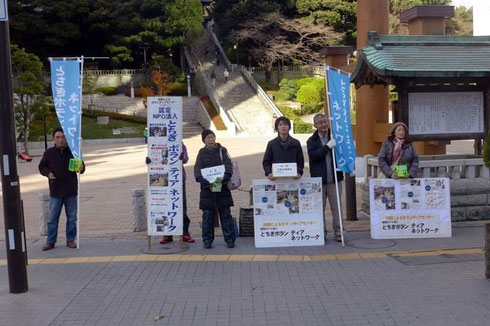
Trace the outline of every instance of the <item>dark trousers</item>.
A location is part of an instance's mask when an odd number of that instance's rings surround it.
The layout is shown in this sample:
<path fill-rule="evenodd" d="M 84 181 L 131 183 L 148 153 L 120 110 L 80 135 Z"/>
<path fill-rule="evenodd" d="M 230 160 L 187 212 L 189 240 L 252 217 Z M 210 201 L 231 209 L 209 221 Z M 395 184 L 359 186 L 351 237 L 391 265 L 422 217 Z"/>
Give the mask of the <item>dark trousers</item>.
<path fill-rule="evenodd" d="M 187 209 L 186 190 L 186 186 L 184 181 L 183 186 L 183 229 L 184 233 L 188 233 L 189 231 L 190 220 L 187 214 Z"/>
<path fill-rule="evenodd" d="M 232 216 L 231 217 L 230 207 L 219 207 L 218 209 L 221 222 L 222 230 L 225 242 L 235 242 L 235 235 Z M 203 209 L 202 234 L 203 242 L 211 244 L 214 240 L 214 221 L 215 210 L 211 209 Z"/>

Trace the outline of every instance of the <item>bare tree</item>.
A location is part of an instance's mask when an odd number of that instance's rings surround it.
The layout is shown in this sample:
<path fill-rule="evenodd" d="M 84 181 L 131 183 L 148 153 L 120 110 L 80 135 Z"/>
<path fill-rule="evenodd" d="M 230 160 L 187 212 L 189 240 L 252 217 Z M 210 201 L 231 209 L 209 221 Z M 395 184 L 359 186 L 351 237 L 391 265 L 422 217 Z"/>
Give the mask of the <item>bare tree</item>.
<path fill-rule="evenodd" d="M 321 48 L 336 43 L 341 39 L 343 35 L 334 31 L 331 27 L 323 24 L 316 24 L 310 20 L 302 19 L 287 19 L 277 13 L 270 13 L 247 21 L 240 25 L 240 29 L 233 31 L 230 35 L 231 40 L 235 42 L 246 42 L 249 47 L 249 51 L 256 61 L 263 65 L 266 70 L 266 79 L 269 83 L 272 69 L 274 63 L 281 64 L 287 63 L 295 65 L 306 64 L 315 64 L 321 61 L 317 51 Z"/>

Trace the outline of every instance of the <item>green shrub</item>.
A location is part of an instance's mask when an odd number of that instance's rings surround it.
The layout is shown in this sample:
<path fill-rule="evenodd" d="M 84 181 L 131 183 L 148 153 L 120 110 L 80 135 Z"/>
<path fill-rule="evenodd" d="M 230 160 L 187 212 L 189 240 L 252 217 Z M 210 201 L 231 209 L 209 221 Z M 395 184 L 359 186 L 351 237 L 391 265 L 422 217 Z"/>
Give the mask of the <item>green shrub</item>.
<path fill-rule="evenodd" d="M 307 103 L 303 105 L 302 104 L 301 110 L 302 111 L 300 111 L 302 115 L 312 114 L 316 113 L 323 112 L 324 108 L 324 104 L 322 103 Z"/>
<path fill-rule="evenodd" d="M 117 89 L 117 87 L 108 86 L 106 87 L 101 87 L 96 90 L 96 92 L 101 93 L 108 96 L 112 95 L 116 95 L 118 94 Z"/>
<path fill-rule="evenodd" d="M 278 86 L 274 84 L 265 82 L 258 82 L 259 86 L 265 91 L 275 91 L 279 90 Z"/>
<path fill-rule="evenodd" d="M 302 86 L 297 93 L 297 99 L 300 103 L 305 104 L 313 104 L 318 103 L 322 101 L 322 91 L 316 87 L 312 82 L 311 84 L 307 84 Z"/>
<path fill-rule="evenodd" d="M 275 91 L 273 92 L 269 92 L 275 97 L 273 98 L 277 101 L 285 101 L 289 100 L 289 95 L 286 93 L 282 91 Z"/>
<path fill-rule="evenodd" d="M 114 112 L 110 112 L 95 110 L 85 110 L 84 108 L 83 112 L 83 116 L 89 117 L 92 118 L 96 118 L 99 116 L 108 116 L 111 120 L 114 119 L 121 120 L 129 122 L 139 123 L 146 124 L 147 122 L 147 118 L 143 116 L 134 116 L 116 113 Z"/>
<path fill-rule="evenodd" d="M 298 80 L 292 79 L 283 78 L 280 83 L 279 86 L 281 91 L 287 94 L 288 94 L 289 98 L 287 99 L 295 99 L 296 97 L 296 93 L 298 92 L 299 88 L 297 81 Z"/>
<path fill-rule="evenodd" d="M 302 121 L 297 112 L 295 109 L 288 107 L 280 106 L 279 108 L 282 113 L 289 119 L 293 121 L 294 127 L 294 133 L 311 133 L 312 131 L 312 123 L 309 123 Z"/>
<path fill-rule="evenodd" d="M 185 83 L 176 82 L 172 83 L 172 82 L 167 84 L 167 88 L 170 92 L 170 94 L 168 95 L 175 96 L 186 96 L 187 94 L 187 84 Z"/>
<path fill-rule="evenodd" d="M 296 82 L 298 86 L 298 88 L 300 88 L 305 85 L 307 84 L 314 83 L 318 80 L 320 80 L 322 83 L 324 80 L 325 79 L 321 79 L 313 77 L 305 77 L 307 78 L 296 79 Z"/>

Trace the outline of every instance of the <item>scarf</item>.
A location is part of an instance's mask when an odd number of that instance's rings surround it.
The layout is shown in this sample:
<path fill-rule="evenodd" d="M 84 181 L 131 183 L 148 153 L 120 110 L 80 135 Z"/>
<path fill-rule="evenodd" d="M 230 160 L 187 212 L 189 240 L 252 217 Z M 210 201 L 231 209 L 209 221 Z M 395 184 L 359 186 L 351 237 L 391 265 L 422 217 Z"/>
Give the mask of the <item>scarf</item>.
<path fill-rule="evenodd" d="M 402 147 L 404 143 L 404 139 L 399 139 L 395 137 L 393 140 L 394 146 L 394 148 L 392 156 L 392 164 L 397 164 L 402 152 Z"/>

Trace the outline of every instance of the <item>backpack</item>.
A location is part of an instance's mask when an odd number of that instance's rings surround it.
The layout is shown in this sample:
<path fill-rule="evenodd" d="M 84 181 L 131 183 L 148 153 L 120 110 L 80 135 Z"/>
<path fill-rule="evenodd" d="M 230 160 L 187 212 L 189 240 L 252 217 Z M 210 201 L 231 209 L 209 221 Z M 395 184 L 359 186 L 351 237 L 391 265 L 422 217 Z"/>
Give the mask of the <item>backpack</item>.
<path fill-rule="evenodd" d="M 227 189 L 232 190 L 239 188 L 241 184 L 241 179 L 240 172 L 238 167 L 238 163 L 236 161 L 232 161 L 232 168 L 233 170 L 232 175 L 230 179 L 227 184 Z M 222 151 L 222 148 L 220 148 L 220 158 L 223 165 Z M 228 157 L 231 159 L 231 158 L 228 153 Z"/>

